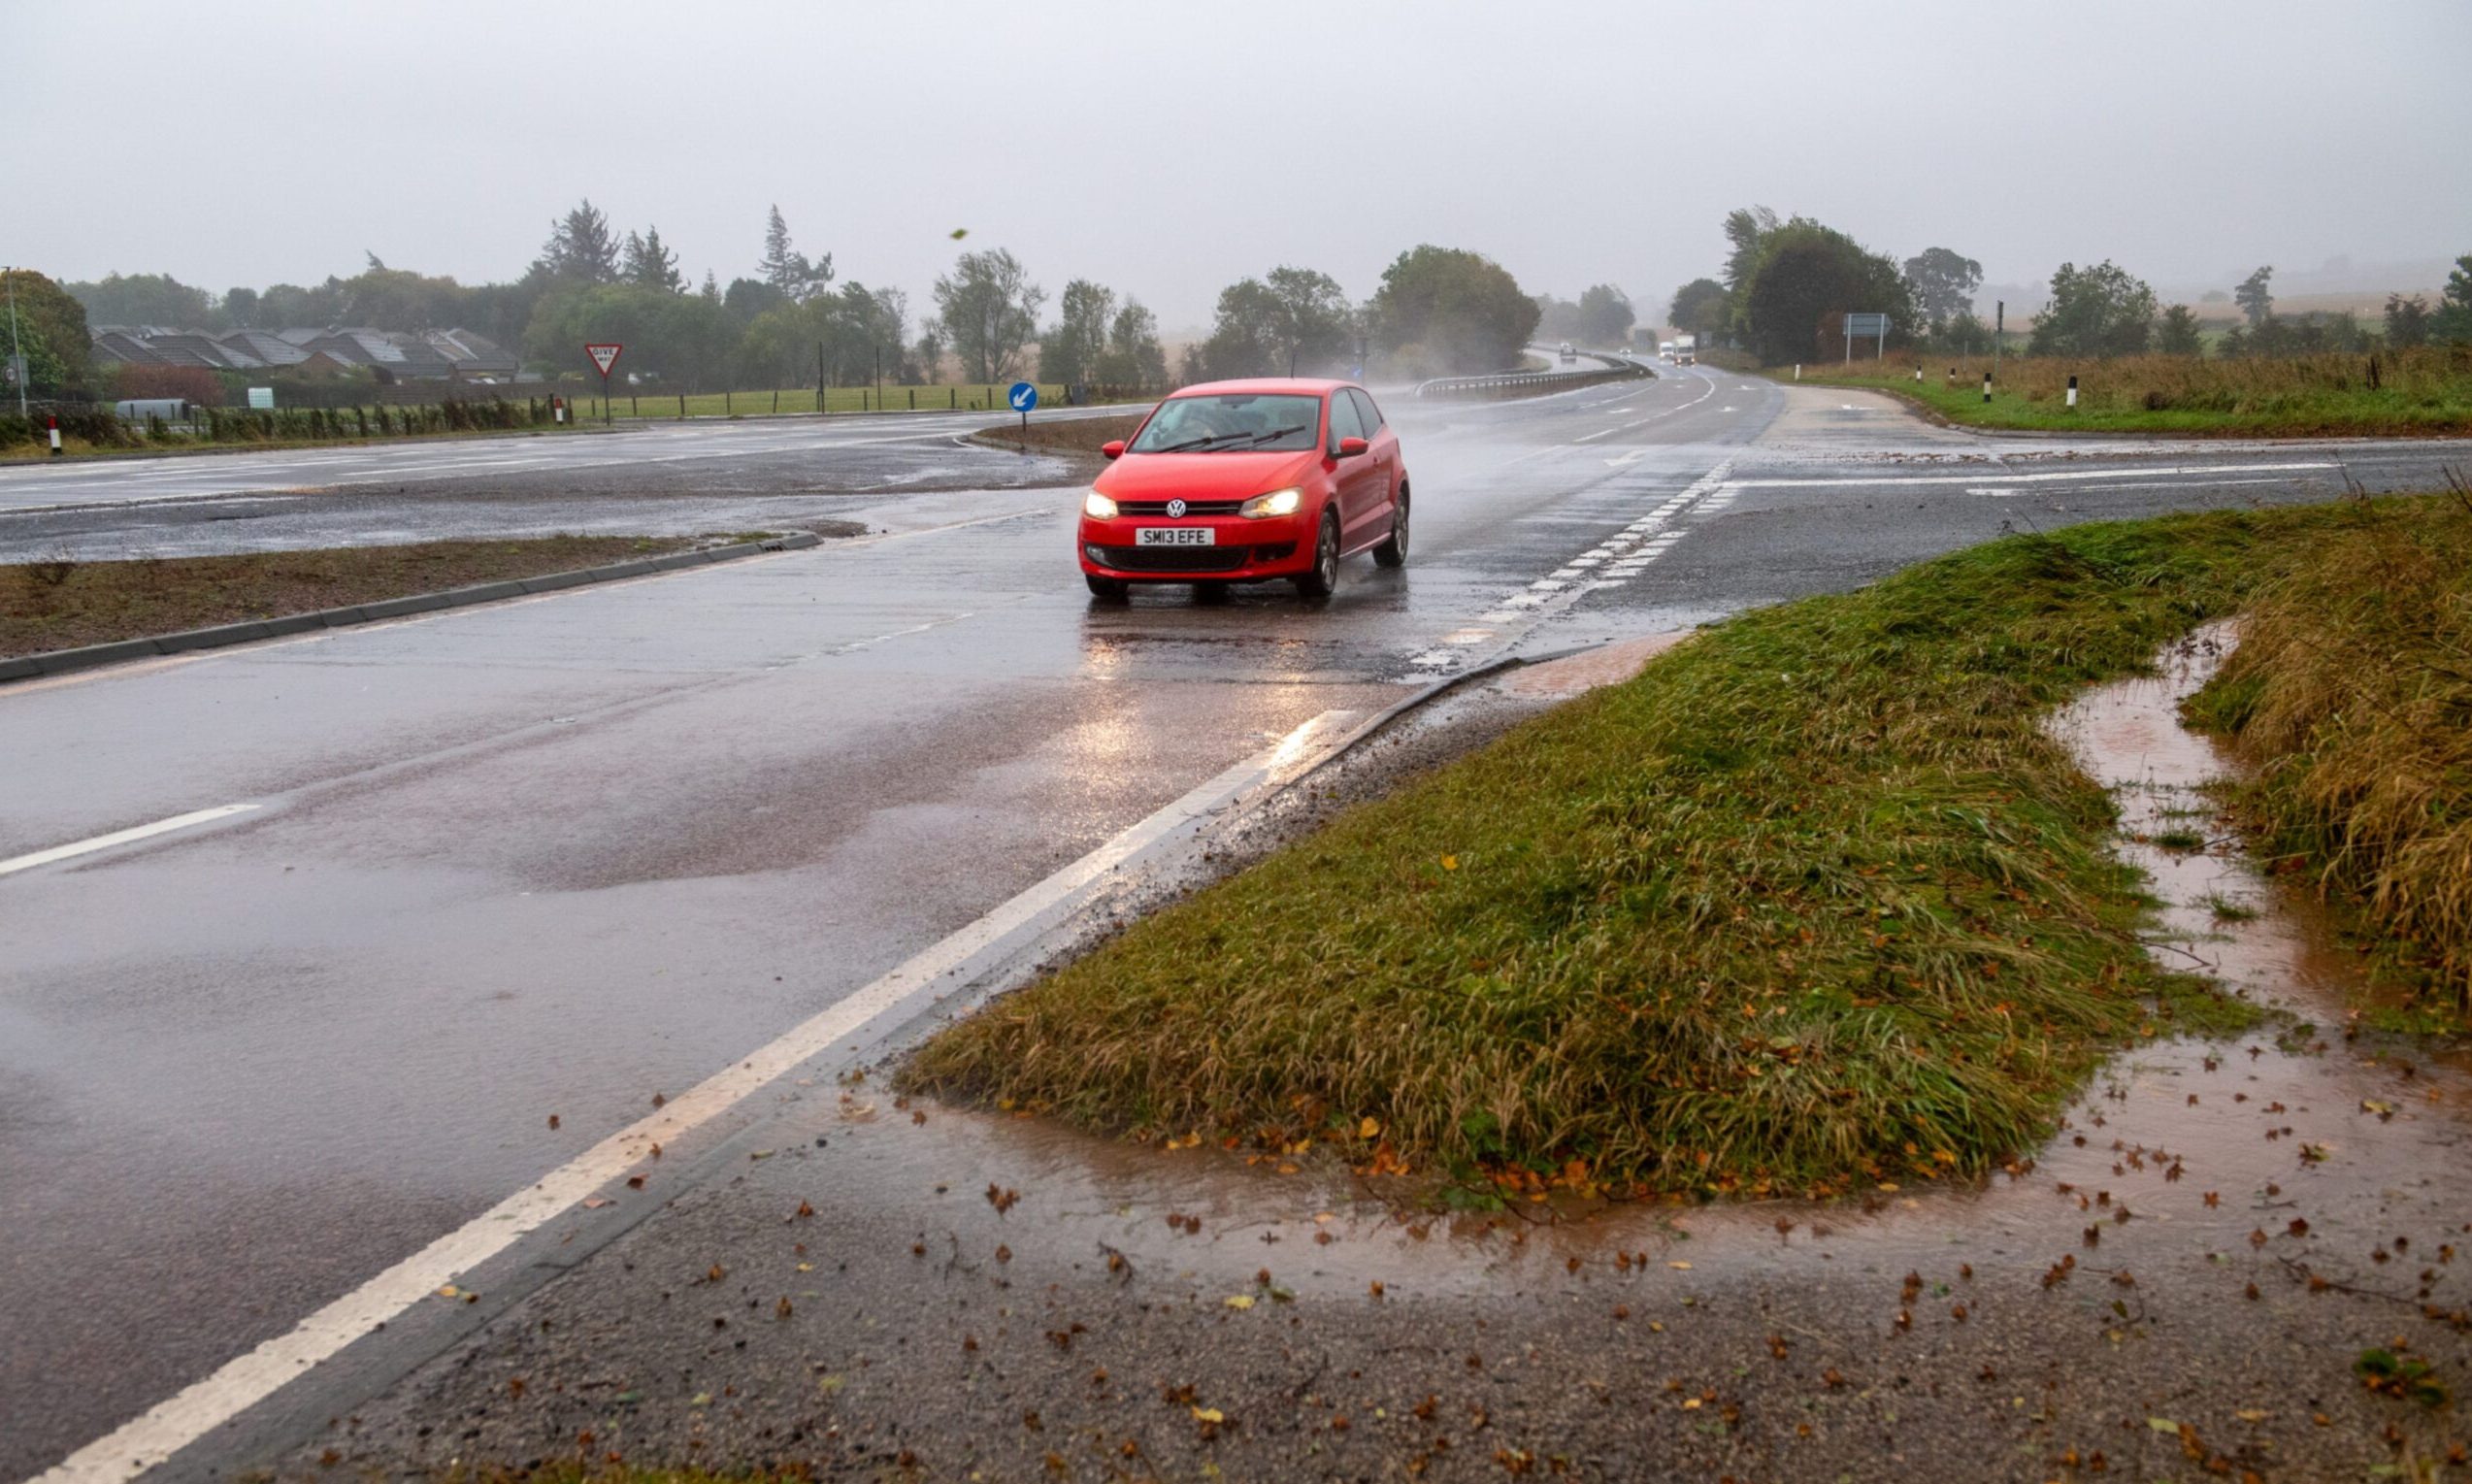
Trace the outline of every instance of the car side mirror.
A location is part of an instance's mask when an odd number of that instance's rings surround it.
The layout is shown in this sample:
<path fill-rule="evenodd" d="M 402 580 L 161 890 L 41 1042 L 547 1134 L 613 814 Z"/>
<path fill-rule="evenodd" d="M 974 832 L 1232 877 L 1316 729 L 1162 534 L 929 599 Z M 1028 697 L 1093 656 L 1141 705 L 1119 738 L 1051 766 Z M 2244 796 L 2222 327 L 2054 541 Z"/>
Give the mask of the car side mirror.
<path fill-rule="evenodd" d="M 1101 450 L 1103 456 L 1110 460 L 1118 459 L 1126 451 L 1126 443 L 1120 439 L 1103 444 Z"/>
<path fill-rule="evenodd" d="M 1367 440 L 1361 437 L 1347 436 L 1338 440 L 1336 446 L 1336 457 L 1347 458 L 1363 455 L 1368 451 L 1369 445 Z"/>

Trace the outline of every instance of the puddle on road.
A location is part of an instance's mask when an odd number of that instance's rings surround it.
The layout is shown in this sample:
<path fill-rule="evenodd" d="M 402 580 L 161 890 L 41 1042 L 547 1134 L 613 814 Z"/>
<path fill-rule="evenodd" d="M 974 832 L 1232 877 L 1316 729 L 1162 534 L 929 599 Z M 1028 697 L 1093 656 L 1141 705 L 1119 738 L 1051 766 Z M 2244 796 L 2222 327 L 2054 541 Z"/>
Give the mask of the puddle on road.
<path fill-rule="evenodd" d="M 1232 1280 L 1268 1263 L 1299 1293 L 1360 1294 L 1375 1279 L 1402 1297 L 1567 1291 L 1607 1272 L 1680 1285 L 1787 1271 L 1954 1269 L 1959 1262 L 2042 1269 L 2064 1260 L 2093 1272 L 2216 1265 L 2229 1276 L 2351 1285 L 2408 1305 L 2465 1306 L 2457 1270 L 2438 1250 L 2472 1231 L 2471 1062 L 2459 1054 L 2344 1034 L 2343 1000 L 2355 968 L 2227 843 L 2181 853 L 2136 839 L 2189 829 L 2213 838 L 2226 833 L 2199 787 L 2229 770 L 2209 742 L 2179 728 L 2176 706 L 2213 672 L 2229 640 L 2217 628 L 2173 648 L 2159 675 L 2093 690 L 2055 719 L 2053 729 L 2122 802 L 2122 855 L 2150 874 L 2164 904 L 2150 940 L 2159 958 L 2217 977 L 2313 1029 L 2274 1023 L 2233 1041 L 2172 1040 L 2124 1051 L 2096 1075 L 2037 1159 L 1975 1191 L 1876 1191 L 1862 1206 L 1790 1203 L 1601 1207 L 1560 1221 L 1541 1207 L 1489 1215 L 1437 1216 L 1399 1210 L 1345 1171 L 1308 1160 L 1291 1173 L 1210 1149 L 1170 1153 L 1082 1136 L 1039 1122 L 935 1107 L 926 1127 L 879 1128 L 854 1143 L 923 1138 L 939 1148 L 881 1151 L 880 1170 L 950 1169 L 958 1191 L 987 1183 L 1038 1189 L 1047 1222 L 1016 1243 L 1071 1263 L 1103 1244 L 1147 1270 L 1176 1271 L 1198 1283 Z M 1646 653 L 1593 661 L 1629 675 Z"/>

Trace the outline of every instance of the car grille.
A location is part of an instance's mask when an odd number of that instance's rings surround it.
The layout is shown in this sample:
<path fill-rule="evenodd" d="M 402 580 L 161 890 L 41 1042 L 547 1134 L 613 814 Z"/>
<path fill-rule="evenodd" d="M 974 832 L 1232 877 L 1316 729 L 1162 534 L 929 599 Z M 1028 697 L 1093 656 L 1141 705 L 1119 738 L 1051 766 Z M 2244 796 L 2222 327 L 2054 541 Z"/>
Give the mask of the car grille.
<path fill-rule="evenodd" d="M 1101 546 L 1096 548 L 1099 563 L 1117 571 L 1162 573 L 1198 573 L 1231 571 L 1245 566 L 1254 549 L 1245 545 L 1216 546 Z"/>
<path fill-rule="evenodd" d="M 1189 516 L 1228 515 L 1238 513 L 1242 500 L 1223 500 L 1202 501 L 1187 501 L 1185 514 Z M 1118 501 L 1117 506 L 1120 514 L 1126 516 L 1163 516 L 1167 514 L 1168 501 Z"/>

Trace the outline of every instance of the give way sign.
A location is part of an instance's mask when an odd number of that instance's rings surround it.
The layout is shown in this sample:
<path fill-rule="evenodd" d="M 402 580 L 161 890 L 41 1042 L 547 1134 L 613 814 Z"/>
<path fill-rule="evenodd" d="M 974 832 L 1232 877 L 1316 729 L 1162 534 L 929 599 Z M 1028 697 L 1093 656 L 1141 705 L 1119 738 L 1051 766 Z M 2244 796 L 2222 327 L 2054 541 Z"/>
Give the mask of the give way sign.
<path fill-rule="evenodd" d="M 585 349 L 606 379 L 622 350 L 622 345 L 614 343 L 587 344 Z"/>

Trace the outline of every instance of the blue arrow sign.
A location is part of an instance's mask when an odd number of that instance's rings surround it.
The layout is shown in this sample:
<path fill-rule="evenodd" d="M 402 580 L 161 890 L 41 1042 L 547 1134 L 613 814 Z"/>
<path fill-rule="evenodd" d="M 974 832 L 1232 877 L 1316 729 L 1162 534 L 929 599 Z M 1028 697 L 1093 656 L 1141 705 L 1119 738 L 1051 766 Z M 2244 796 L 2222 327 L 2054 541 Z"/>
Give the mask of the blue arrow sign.
<path fill-rule="evenodd" d="M 1025 412 L 1036 408 L 1038 399 L 1036 385 L 1026 380 L 1013 383 L 1008 391 L 1008 403 L 1015 411 Z"/>

